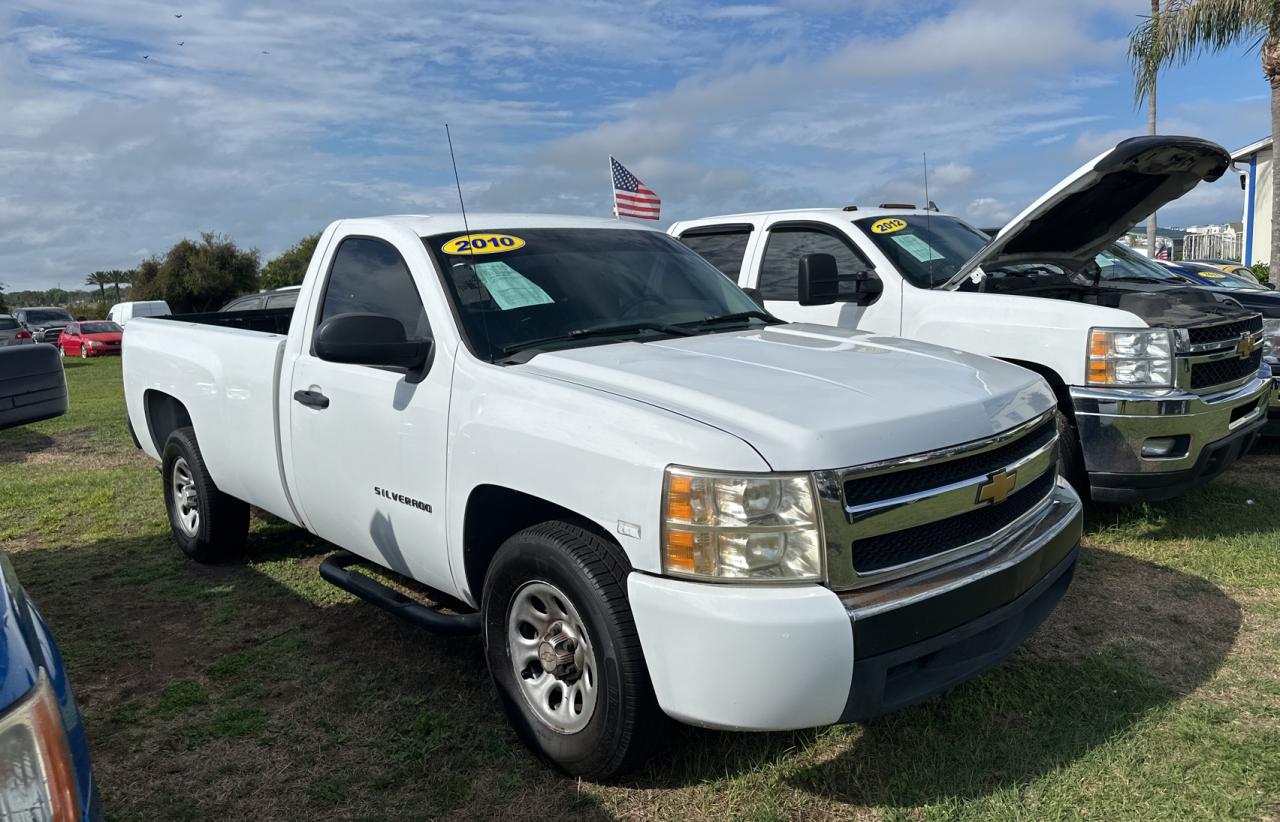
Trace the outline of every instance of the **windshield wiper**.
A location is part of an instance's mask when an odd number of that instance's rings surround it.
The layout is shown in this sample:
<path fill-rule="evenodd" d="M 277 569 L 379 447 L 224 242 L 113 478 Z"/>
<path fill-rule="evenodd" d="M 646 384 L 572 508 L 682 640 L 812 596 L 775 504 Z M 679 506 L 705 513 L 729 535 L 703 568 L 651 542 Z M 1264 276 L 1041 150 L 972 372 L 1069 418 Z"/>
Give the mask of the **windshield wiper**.
<path fill-rule="evenodd" d="M 649 322 L 630 323 L 601 326 L 572 330 L 564 334 L 514 343 L 503 347 L 499 353 L 508 359 L 517 359 L 521 352 L 530 352 L 530 357 L 538 352 L 543 344 L 571 341 L 595 337 L 618 335 L 646 331 L 655 331 L 676 336 L 691 336 L 697 333 L 687 328 L 669 324 Z M 527 357 L 519 361 L 528 361 Z"/>
<path fill-rule="evenodd" d="M 707 325 L 734 322 L 755 318 L 770 323 L 778 323 L 783 321 L 763 310 L 750 310 L 728 314 L 708 317 L 698 320 L 680 323 L 679 326 Z"/>

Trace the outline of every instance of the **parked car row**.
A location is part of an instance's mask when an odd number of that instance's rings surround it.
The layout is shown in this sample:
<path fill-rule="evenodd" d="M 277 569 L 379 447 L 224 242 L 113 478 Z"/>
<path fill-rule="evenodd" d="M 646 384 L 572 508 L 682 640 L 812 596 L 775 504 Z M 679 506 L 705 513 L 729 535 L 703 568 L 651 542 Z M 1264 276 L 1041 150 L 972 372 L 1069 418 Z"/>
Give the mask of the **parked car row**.
<path fill-rule="evenodd" d="M 1223 148 L 1192 138 L 1148 137 L 1124 142 L 1057 186 L 992 238 L 938 211 L 893 207 L 764 212 L 683 221 L 665 234 L 616 220 L 505 214 L 406 216 L 336 221 L 324 231 L 291 310 L 232 302 L 224 312 L 140 320 L 131 326 L 123 367 L 129 419 L 141 449 L 159 463 L 169 521 L 178 547 L 195 561 L 216 561 L 243 550 L 252 504 L 346 549 L 320 566 L 325 579 L 436 633 L 482 635 L 487 663 L 506 713 L 526 744 L 569 772 L 601 779 L 641 762 L 661 736 L 659 716 L 732 730 L 782 730 L 858 720 L 924 700 L 999 663 L 1048 616 L 1072 580 L 1081 532 L 1082 493 L 1101 500 L 1157 499 L 1188 491 L 1229 467 L 1260 433 L 1273 390 L 1262 317 L 1228 298 L 1198 289 L 1128 281 L 1125 256 L 1107 250 L 1131 223 L 1228 168 Z M 409 598 L 358 571 L 366 560 L 442 593 L 451 608 Z"/>

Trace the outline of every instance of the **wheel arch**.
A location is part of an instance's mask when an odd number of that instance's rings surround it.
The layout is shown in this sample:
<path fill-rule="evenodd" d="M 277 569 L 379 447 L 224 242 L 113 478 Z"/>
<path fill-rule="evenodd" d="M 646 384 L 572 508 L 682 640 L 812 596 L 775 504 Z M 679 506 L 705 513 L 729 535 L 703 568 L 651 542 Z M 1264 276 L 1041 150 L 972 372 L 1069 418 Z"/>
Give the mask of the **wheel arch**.
<path fill-rule="evenodd" d="M 165 443 L 172 432 L 180 428 L 193 426 L 189 412 L 183 403 L 175 397 L 156 389 L 148 389 L 144 394 L 144 410 L 148 433 L 157 453 L 163 453 Z"/>
<path fill-rule="evenodd" d="M 1059 410 L 1070 418 L 1074 418 L 1073 406 L 1068 386 L 1061 376 L 1051 367 L 1043 364 L 1018 359 L 1001 357 L 1003 361 L 1028 369 L 1038 374 L 1045 379 L 1053 391 L 1058 403 Z"/>
<path fill-rule="evenodd" d="M 485 576 L 494 556 L 505 541 L 516 533 L 539 523 L 555 520 L 567 522 L 589 531 L 618 546 L 624 557 L 625 552 L 614 536 L 596 522 L 572 510 L 538 496 L 497 484 L 481 484 L 472 489 L 466 503 L 463 520 L 463 575 L 467 594 L 476 602 L 480 602 Z"/>

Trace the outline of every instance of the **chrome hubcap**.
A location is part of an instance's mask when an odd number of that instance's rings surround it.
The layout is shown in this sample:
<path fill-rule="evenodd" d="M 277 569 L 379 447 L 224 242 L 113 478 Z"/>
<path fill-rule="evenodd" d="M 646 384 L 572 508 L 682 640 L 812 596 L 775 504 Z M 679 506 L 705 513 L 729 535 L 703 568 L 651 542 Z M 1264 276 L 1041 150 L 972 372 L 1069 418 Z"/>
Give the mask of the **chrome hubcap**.
<path fill-rule="evenodd" d="M 189 467 L 184 457 L 178 457 L 174 463 L 172 471 L 172 485 L 174 506 L 176 510 L 176 521 L 185 534 L 192 537 L 197 535 L 199 527 L 199 502 L 196 487 Z"/>
<path fill-rule="evenodd" d="M 589 722 L 595 710 L 598 688 L 594 656 L 589 636 L 576 609 L 562 591 L 545 581 L 528 582 L 516 592 L 509 607 L 507 631 L 509 655 L 521 694 L 536 717 L 552 730 L 567 734 L 582 730 Z"/>

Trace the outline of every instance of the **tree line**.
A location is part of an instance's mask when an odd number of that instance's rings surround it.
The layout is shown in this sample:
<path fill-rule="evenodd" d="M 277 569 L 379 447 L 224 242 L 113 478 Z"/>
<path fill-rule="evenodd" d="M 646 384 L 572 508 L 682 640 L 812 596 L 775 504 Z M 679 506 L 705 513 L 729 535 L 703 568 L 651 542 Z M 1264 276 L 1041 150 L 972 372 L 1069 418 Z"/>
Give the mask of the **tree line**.
<path fill-rule="evenodd" d="M 88 290 L 47 289 L 6 292 L 0 283 L 0 313 L 7 313 L 12 306 L 55 305 L 68 307 L 76 316 L 103 317 L 112 303 L 124 301 L 164 300 L 176 314 L 215 311 L 228 301 L 245 293 L 300 284 L 320 234 L 308 235 L 262 266 L 258 249 L 242 249 L 228 236 L 212 232 L 202 232 L 198 240 L 183 239 L 163 254 L 149 257 L 130 270 L 115 269 L 95 271 L 85 277 Z"/>

